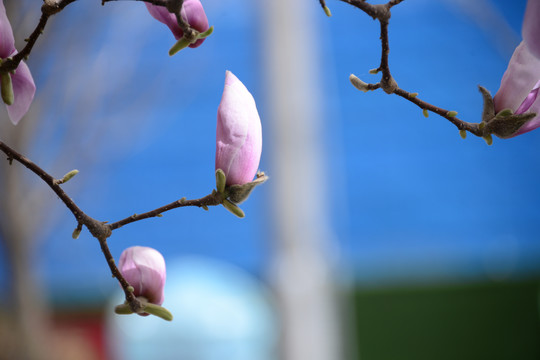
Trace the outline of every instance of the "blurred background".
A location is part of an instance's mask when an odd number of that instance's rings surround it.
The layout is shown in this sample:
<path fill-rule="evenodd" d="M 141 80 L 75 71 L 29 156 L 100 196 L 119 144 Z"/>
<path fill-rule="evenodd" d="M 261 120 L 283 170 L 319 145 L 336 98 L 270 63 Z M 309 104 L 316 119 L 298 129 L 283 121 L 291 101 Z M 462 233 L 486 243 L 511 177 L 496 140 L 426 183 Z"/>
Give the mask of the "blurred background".
<path fill-rule="evenodd" d="M 261 167 L 271 178 L 242 205 L 247 217 L 240 220 L 221 207 L 176 209 L 159 218 L 144 220 L 115 231 L 108 242 L 115 257 L 132 245 L 152 246 L 164 254 L 168 267 L 165 304 L 176 317 L 172 323 L 149 317 L 114 315 L 113 306 L 123 301 L 119 285 L 112 279 L 97 242 L 85 229 L 78 240 L 70 238 L 76 224 L 71 214 L 44 184 L 18 163 L 0 162 L 0 359 L 113 359 L 253 360 L 540 359 L 540 247 L 539 130 L 508 140 L 495 139 L 492 146 L 470 135 L 463 141 L 454 125 L 432 113 L 426 120 L 418 107 L 380 91 L 363 94 L 348 83 L 350 72 L 370 83 L 379 79 L 368 70 L 379 66 L 379 24 L 353 7 L 335 0 L 327 0 L 333 16 L 327 19 L 316 0 L 231 1 L 202 1 L 214 32 L 199 48 L 184 50 L 172 58 L 166 53 L 175 41 L 167 27 L 152 19 L 141 2 L 119 1 L 101 6 L 100 1 L 78 0 L 51 19 L 28 61 L 37 86 L 36 98 L 26 118 L 15 128 L 1 107 L 0 139 L 58 177 L 75 168 L 81 172 L 63 188 L 89 216 L 111 222 L 167 204 L 182 197 L 200 198 L 213 190 L 216 115 L 226 70 L 231 70 L 248 88 L 256 99 L 263 127 L 264 140 Z M 478 123 L 483 102 L 476 86 L 481 84 L 495 94 L 515 46 L 520 42 L 525 1 L 483 0 L 415 0 L 394 7 L 390 24 L 390 68 L 399 85 L 438 106 L 458 111 L 461 119 Z M 41 0 L 3 0 L 20 50 L 39 19 Z"/>

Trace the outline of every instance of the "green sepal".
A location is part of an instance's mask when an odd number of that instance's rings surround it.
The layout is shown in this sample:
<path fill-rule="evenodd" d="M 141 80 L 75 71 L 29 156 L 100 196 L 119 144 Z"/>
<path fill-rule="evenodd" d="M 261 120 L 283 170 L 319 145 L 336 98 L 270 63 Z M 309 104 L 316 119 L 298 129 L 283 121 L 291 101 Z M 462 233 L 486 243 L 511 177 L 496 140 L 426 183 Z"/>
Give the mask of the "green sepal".
<path fill-rule="evenodd" d="M 222 204 L 227 210 L 235 215 L 240 218 L 244 218 L 245 216 L 245 212 L 244 214 L 243 210 L 233 203 L 226 199 L 224 199 L 222 203 Z"/>
<path fill-rule="evenodd" d="M 493 140 L 491 134 L 488 134 L 483 137 L 487 145 L 490 146 L 493 144 Z"/>
<path fill-rule="evenodd" d="M 465 130 L 460 130 L 460 135 L 462 139 L 466 139 L 467 133 L 467 131 Z"/>
<path fill-rule="evenodd" d="M 429 117 L 429 113 L 427 109 L 426 110 L 424 107 L 423 112 L 424 117 L 428 118 Z"/>
<path fill-rule="evenodd" d="M 199 39 L 203 39 L 209 36 L 213 33 L 214 27 L 212 26 L 204 32 L 199 34 L 197 37 Z"/>
<path fill-rule="evenodd" d="M 171 321 L 173 320 L 173 316 L 171 312 L 165 308 L 156 304 L 148 303 L 144 305 L 144 307 L 143 311 L 161 318 L 167 321 Z"/>
<path fill-rule="evenodd" d="M 117 305 L 114 310 L 116 314 L 122 315 L 126 315 L 133 314 L 133 312 L 130 307 L 129 304 L 125 303 L 123 304 Z"/>
<path fill-rule="evenodd" d="M 3 101 L 6 105 L 12 105 L 14 102 L 14 97 L 12 81 L 11 76 L 9 73 L 2 73 L 1 76 L 1 94 Z"/>
<path fill-rule="evenodd" d="M 500 138 L 508 138 L 513 136 L 523 125 L 531 120 L 536 117 L 536 113 L 525 113 L 525 114 L 502 116 L 496 116 L 485 125 L 485 131 L 489 134 L 493 134 Z"/>
<path fill-rule="evenodd" d="M 482 122 L 488 123 L 495 115 L 494 105 L 493 98 L 489 92 L 488 90 L 481 86 L 478 86 L 480 92 L 481 92 L 483 99 L 483 105 Z"/>
<path fill-rule="evenodd" d="M 226 180 L 226 176 L 223 170 L 221 169 L 217 169 L 215 173 L 216 179 L 216 188 L 218 192 L 222 194 L 225 192 Z"/>
<path fill-rule="evenodd" d="M 181 50 L 189 46 L 191 43 L 190 41 L 183 37 L 182 37 L 173 45 L 169 51 L 169 56 L 172 56 L 179 52 Z"/>
<path fill-rule="evenodd" d="M 234 204 L 239 204 L 245 201 L 249 196 L 255 187 L 265 182 L 269 178 L 262 171 L 257 173 L 257 175 L 254 181 L 245 184 L 239 185 L 232 185 L 227 188 L 227 193 L 228 197 Z"/>
<path fill-rule="evenodd" d="M 494 116 L 496 117 L 506 117 L 510 116 L 514 114 L 513 110 L 508 108 L 509 109 L 504 109 L 499 112 Z"/>

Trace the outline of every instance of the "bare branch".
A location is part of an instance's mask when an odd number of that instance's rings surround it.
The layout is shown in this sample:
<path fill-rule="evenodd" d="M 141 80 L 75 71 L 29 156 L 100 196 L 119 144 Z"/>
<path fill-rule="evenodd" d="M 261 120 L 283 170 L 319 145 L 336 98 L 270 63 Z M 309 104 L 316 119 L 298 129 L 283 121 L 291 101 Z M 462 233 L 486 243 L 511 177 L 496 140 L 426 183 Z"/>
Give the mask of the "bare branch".
<path fill-rule="evenodd" d="M 49 0 L 45 0 L 41 8 L 42 15 L 36 27 L 30 36 L 26 39 L 27 43 L 25 47 L 10 59 L 4 60 L 0 65 L 0 72 L 10 72 L 16 70 L 22 60 L 27 58 L 30 54 L 37 40 L 43 33 L 49 17 L 59 12 L 68 5 L 77 0 L 64 0 L 57 2 Z"/>
<path fill-rule="evenodd" d="M 416 95 L 399 88 L 390 71 L 388 59 L 390 50 L 388 30 L 389 20 L 391 16 L 390 9 L 394 6 L 399 4 L 404 0 L 391 0 L 385 4 L 374 5 L 362 0 L 339 0 L 353 6 L 363 11 L 374 19 L 378 20 L 380 24 L 381 56 L 380 64 L 378 68 L 373 70 L 377 72 L 381 71 L 382 75 L 380 82 L 375 84 L 366 84 L 365 88 L 360 89 L 363 91 L 374 90 L 380 87 L 384 91 L 389 94 L 395 94 L 415 104 L 425 111 L 431 111 L 450 121 L 460 130 L 468 131 L 473 134 L 480 137 L 486 136 L 485 128 L 478 123 L 471 123 L 461 120 L 455 116 L 455 112 L 443 109 L 419 99 Z"/>
<path fill-rule="evenodd" d="M 16 151 L 1 141 L 0 142 L 0 150 L 7 155 L 7 160 L 11 165 L 14 160 L 20 163 L 42 179 L 57 195 L 61 200 L 73 214 L 77 222 L 76 233 L 84 225 L 99 242 L 102 251 L 112 274 L 120 283 L 124 291 L 126 300 L 129 304 L 132 311 L 136 313 L 141 312 L 143 307 L 133 294 L 129 284 L 122 275 L 116 266 L 112 255 L 107 244 L 107 238 L 111 236 L 113 230 L 117 229 L 127 224 L 148 218 L 160 216 L 162 213 L 176 208 L 188 206 L 196 206 L 208 209 L 208 206 L 214 206 L 223 203 L 225 197 L 220 193 L 214 191 L 209 195 L 200 199 L 190 200 L 182 199 L 148 212 L 138 215 L 134 215 L 109 225 L 105 222 L 101 222 L 89 216 L 79 208 L 61 187 L 62 181 L 53 177 L 44 170 L 29 159 Z"/>

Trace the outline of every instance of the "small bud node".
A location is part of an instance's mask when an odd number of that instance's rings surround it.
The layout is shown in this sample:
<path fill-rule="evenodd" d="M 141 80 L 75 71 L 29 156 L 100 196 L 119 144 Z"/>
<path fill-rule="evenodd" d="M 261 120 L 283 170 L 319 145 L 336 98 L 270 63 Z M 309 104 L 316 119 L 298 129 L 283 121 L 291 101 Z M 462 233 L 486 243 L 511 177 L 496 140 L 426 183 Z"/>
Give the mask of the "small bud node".
<path fill-rule="evenodd" d="M 76 169 L 74 169 L 65 174 L 61 180 L 60 179 L 60 184 L 61 184 L 65 183 L 71 179 L 80 172 Z"/>
<path fill-rule="evenodd" d="M 326 15 L 326 16 L 331 17 L 332 15 L 330 10 L 325 4 L 324 8 L 323 8 Z"/>
<path fill-rule="evenodd" d="M 350 82 L 351 82 L 354 87 L 361 91 L 366 92 L 370 90 L 367 83 L 366 83 L 357 77 L 353 74 L 352 73 L 349 77 Z"/>

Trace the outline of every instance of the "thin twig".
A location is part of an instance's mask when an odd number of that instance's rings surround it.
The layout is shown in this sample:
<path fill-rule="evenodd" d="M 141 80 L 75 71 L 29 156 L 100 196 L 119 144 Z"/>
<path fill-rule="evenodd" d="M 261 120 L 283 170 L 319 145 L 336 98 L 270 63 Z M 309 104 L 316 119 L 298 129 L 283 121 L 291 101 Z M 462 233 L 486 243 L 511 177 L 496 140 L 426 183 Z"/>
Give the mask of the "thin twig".
<path fill-rule="evenodd" d="M 472 123 L 466 122 L 456 117 L 455 113 L 441 108 L 421 100 L 416 96 L 400 88 L 391 74 L 388 59 L 390 50 L 388 30 L 389 20 L 391 16 L 391 8 L 405 0 L 391 0 L 385 4 L 380 4 L 376 5 L 370 4 L 363 0 L 339 0 L 353 6 L 361 10 L 374 19 L 377 19 L 380 23 L 381 56 L 380 65 L 376 70 L 382 73 L 380 82 L 375 84 L 367 84 L 367 90 L 375 90 L 379 87 L 389 94 L 395 94 L 419 106 L 421 109 L 433 112 L 448 120 L 460 130 L 465 130 L 477 136 L 481 137 L 486 135 L 483 128 L 477 123 Z"/>
<path fill-rule="evenodd" d="M 98 238 L 99 243 L 108 265 L 112 274 L 119 282 L 124 292 L 126 300 L 130 306 L 131 310 L 135 313 L 140 313 L 143 307 L 139 300 L 135 297 L 129 284 L 118 269 L 115 263 L 114 257 L 112 255 L 108 246 L 106 238 Z"/>
<path fill-rule="evenodd" d="M 159 217 L 163 213 L 170 210 L 181 207 L 191 206 L 195 206 L 204 208 L 210 206 L 215 206 L 221 204 L 223 201 L 223 196 L 215 191 L 210 194 L 200 199 L 188 200 L 184 198 L 181 199 L 151 211 L 146 212 L 141 214 L 135 214 L 122 220 L 112 223 L 108 225 L 111 230 L 114 230 L 119 228 L 130 223 L 153 217 Z"/>
<path fill-rule="evenodd" d="M 27 43 L 24 48 L 10 59 L 5 59 L 0 66 L 0 72 L 10 72 L 16 70 L 22 60 L 28 58 L 38 38 L 42 35 L 49 18 L 60 11 L 68 5 L 77 0 L 63 0 L 58 2 L 58 3 L 46 0 L 40 9 L 42 13 L 39 21 L 36 27 L 30 36 L 26 39 Z"/>
<path fill-rule="evenodd" d="M 158 216 L 164 212 L 180 207 L 191 206 L 196 206 L 205 208 L 221 204 L 225 198 L 219 193 L 214 191 L 209 195 L 199 199 L 191 200 L 182 199 L 148 212 L 138 215 L 133 215 L 127 218 L 108 225 L 93 218 L 80 209 L 61 187 L 62 181 L 55 178 L 29 159 L 13 149 L 0 140 L 0 150 L 7 155 L 7 160 L 11 165 L 14 160 L 20 163 L 43 180 L 56 194 L 72 213 L 77 221 L 77 226 L 76 231 L 80 231 L 83 224 L 99 242 L 102 251 L 113 276 L 119 281 L 124 291 L 126 300 L 129 304 L 133 312 L 140 312 L 141 308 L 141 304 L 136 298 L 130 290 L 129 284 L 122 275 L 116 266 L 114 259 L 109 249 L 107 242 L 107 238 L 111 236 L 113 230 L 117 229 L 127 224 L 148 218 Z"/>

